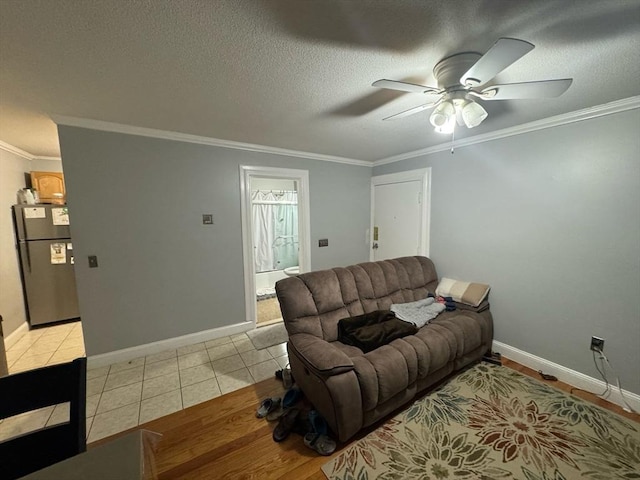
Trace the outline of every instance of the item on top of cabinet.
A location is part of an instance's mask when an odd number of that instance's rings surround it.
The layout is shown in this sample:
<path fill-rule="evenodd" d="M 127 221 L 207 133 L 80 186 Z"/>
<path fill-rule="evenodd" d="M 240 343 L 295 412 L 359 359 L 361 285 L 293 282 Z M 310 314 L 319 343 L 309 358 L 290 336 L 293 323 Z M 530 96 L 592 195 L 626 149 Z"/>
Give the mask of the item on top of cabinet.
<path fill-rule="evenodd" d="M 31 189 L 24 188 L 17 191 L 17 204 L 37 204 L 34 194 Z"/>
<path fill-rule="evenodd" d="M 25 193 L 26 203 L 32 205 L 36 203 L 35 198 L 33 194 L 32 190 L 27 188 L 26 190 L 25 188 Z"/>

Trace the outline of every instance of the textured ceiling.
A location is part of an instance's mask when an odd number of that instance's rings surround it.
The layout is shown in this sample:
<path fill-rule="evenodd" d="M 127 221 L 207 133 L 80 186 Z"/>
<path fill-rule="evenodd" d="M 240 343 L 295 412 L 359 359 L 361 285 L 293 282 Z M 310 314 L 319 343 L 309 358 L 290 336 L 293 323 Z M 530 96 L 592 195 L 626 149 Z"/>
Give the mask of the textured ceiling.
<path fill-rule="evenodd" d="M 372 81 L 387 78 L 435 85 L 431 69 L 444 56 L 464 51 L 486 52 L 499 37 L 521 38 L 534 44 L 537 48 L 495 78 L 501 83 L 572 77 L 575 83 L 560 99 L 485 102 L 490 117 L 475 130 L 457 129 L 456 138 L 484 133 L 640 94 L 640 0 L 555 1 L 449 0 L 445 1 L 303 0 L 0 0 L 0 140 L 38 156 L 59 156 L 56 128 L 49 115 L 56 114 L 369 161 L 441 144 L 448 138 L 431 131 L 427 112 L 385 123 L 380 119 L 425 102 L 420 95 L 371 88 Z"/>

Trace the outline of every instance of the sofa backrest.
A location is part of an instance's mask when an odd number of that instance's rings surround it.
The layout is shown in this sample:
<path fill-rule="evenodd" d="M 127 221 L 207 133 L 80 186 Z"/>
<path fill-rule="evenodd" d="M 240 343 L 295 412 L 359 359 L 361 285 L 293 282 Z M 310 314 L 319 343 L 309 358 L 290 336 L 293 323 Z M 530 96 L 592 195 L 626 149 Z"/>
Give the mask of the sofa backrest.
<path fill-rule="evenodd" d="M 328 341 L 335 341 L 337 337 L 337 323 L 341 319 L 383 309 L 389 309 L 392 303 L 404 303 L 426 298 L 429 292 L 435 292 L 438 282 L 436 270 L 431 260 L 425 257 L 413 256 L 381 261 L 363 263 L 347 267 L 305 273 L 278 281 L 276 285 L 276 291 L 286 328 L 289 334 L 305 333 L 313 335 Z"/>

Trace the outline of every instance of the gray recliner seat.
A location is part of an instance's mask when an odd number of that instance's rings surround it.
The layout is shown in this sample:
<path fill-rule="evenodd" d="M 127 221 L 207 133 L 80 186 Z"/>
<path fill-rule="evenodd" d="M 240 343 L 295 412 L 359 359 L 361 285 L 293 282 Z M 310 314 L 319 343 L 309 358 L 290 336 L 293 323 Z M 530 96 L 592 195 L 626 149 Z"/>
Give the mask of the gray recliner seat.
<path fill-rule="evenodd" d="M 416 256 L 361 264 L 307 273 L 277 281 L 276 290 L 289 339 L 287 346 L 291 368 L 296 381 L 305 394 L 323 416 L 341 441 L 347 440 L 360 430 L 387 415 L 448 375 L 478 360 L 490 350 L 493 337 L 493 324 L 487 299 L 476 308 L 457 303 L 456 311 L 442 313 L 415 334 L 395 340 L 368 353 L 338 341 L 338 321 L 345 318 L 390 308 L 392 303 L 404 303 L 423 299 L 436 290 L 438 278 L 431 259 Z"/>

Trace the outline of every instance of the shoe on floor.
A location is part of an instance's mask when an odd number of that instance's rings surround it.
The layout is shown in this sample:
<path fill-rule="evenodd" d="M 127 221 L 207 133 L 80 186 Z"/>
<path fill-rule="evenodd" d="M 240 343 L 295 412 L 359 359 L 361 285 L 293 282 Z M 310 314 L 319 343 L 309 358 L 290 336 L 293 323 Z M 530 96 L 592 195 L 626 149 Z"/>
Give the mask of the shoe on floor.
<path fill-rule="evenodd" d="M 256 418 L 263 418 L 269 414 L 272 411 L 280 406 L 281 400 L 278 396 L 275 398 L 268 398 L 262 401 L 259 407 L 256 412 Z"/>
<path fill-rule="evenodd" d="M 287 438 L 291 432 L 293 427 L 300 412 L 300 410 L 296 408 L 291 408 L 293 409 L 289 409 L 283 414 L 273 432 L 273 440 L 277 442 L 281 442 Z"/>
<path fill-rule="evenodd" d="M 321 455 L 327 456 L 332 454 L 336 448 L 336 442 L 326 435 L 323 435 L 315 433 L 307 433 L 304 438 L 304 444 L 308 447 L 314 450 Z"/>
<path fill-rule="evenodd" d="M 302 393 L 300 389 L 295 387 L 292 387 L 286 392 L 282 400 L 282 404 L 283 408 L 289 408 L 293 406 L 301 399 Z"/>
<path fill-rule="evenodd" d="M 287 409 L 284 409 L 281 404 L 276 408 L 275 408 L 269 412 L 266 416 L 266 420 L 270 422 L 272 422 L 280 419 L 285 412 L 286 414 Z"/>
<path fill-rule="evenodd" d="M 320 413 L 315 410 L 311 410 L 308 415 L 309 420 L 311 424 L 311 432 L 316 433 L 322 435 L 328 435 L 328 425 L 326 421 L 320 414 Z"/>

